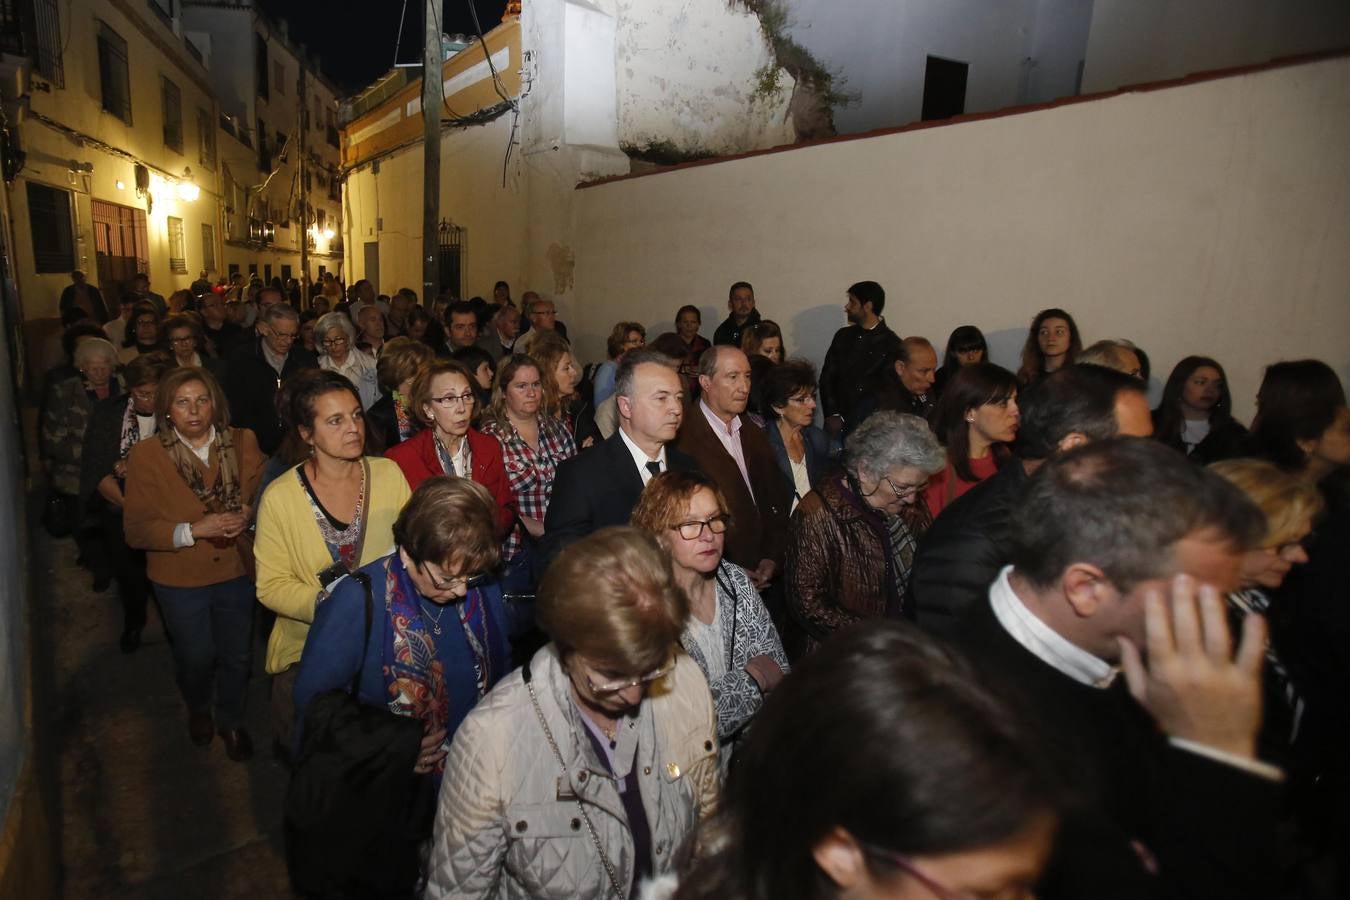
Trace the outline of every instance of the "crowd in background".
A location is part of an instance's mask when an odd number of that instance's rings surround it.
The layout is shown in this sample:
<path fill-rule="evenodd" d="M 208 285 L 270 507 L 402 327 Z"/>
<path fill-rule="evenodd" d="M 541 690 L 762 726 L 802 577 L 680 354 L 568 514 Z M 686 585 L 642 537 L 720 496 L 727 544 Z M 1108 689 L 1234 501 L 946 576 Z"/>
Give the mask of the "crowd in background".
<path fill-rule="evenodd" d="M 1129 339 L 1084 340 L 1068 310 L 1049 308 L 1033 316 L 1016 372 L 992 363 L 980 328 L 962 324 L 942 343 L 895 329 L 905 310 L 872 280 L 848 286 L 839 328 L 819 369 L 796 357 L 745 281 L 734 283 L 710 342 L 696 305 L 677 310 L 674 331 L 650 336 L 639 314 L 612 326 L 603 360 L 578 358 L 552 300 L 498 281 L 489 300 L 379 293 L 371 282 L 198 281 L 164 299 L 138 274 L 112 309 L 78 271 L 61 298 L 61 361 L 47 372 L 40 419 L 49 531 L 71 537 L 97 592 L 115 585 L 123 610 L 120 650 L 136 653 L 153 599 L 170 640 L 192 744 L 221 740 L 234 761 L 254 755 L 243 710 L 257 620 L 264 619 L 274 753 L 311 800 L 287 799 L 289 858 L 296 891 L 313 896 L 542 897 L 1335 897 L 1350 894 L 1350 611 L 1343 557 L 1350 548 L 1350 412 L 1337 374 L 1320 360 L 1270 361 L 1249 427 L 1235 419 L 1222 363 L 1200 354 L 1179 361 L 1150 410 L 1148 354 Z M 336 744 L 379 778 L 341 791 L 321 779 Z M 352 708 L 379 713 L 353 738 Z"/>

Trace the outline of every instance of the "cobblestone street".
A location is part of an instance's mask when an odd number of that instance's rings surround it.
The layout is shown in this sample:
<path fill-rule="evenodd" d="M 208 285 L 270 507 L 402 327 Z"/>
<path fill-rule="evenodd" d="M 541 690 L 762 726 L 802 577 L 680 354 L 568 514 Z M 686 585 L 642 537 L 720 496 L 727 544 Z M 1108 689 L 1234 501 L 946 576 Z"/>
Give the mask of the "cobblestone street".
<path fill-rule="evenodd" d="M 267 679 L 261 673 L 262 641 L 256 642 L 248 711 L 248 728 L 255 741 L 255 758 L 244 764 L 230 762 L 218 737 L 209 747 L 192 746 L 187 735 L 186 714 L 175 685 L 170 649 L 153 605 L 141 649 L 127 656 L 117 648 L 122 619 L 115 586 L 103 593 L 92 592 L 90 575 L 74 564 L 75 548 L 71 539 L 54 540 L 34 528 L 36 656 L 42 659 L 46 643 L 48 691 L 58 773 L 65 897 L 76 900 L 87 898 L 200 898 L 204 900 L 290 898 L 281 846 L 280 811 L 286 783 L 286 771 L 272 759 L 267 721 Z"/>

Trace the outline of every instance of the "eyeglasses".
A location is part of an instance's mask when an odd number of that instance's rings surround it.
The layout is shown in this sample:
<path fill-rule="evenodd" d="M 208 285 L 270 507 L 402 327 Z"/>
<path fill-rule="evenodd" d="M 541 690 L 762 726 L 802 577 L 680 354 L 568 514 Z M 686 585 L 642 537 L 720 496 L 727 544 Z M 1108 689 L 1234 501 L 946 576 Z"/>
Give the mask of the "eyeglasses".
<path fill-rule="evenodd" d="M 432 397 L 428 399 L 442 409 L 471 407 L 475 401 L 475 396 L 471 391 L 460 395 L 449 394 L 439 397 Z"/>
<path fill-rule="evenodd" d="M 908 856 L 865 842 L 863 847 L 866 852 L 894 866 L 907 874 L 940 900 L 978 900 L 978 895 L 970 892 L 954 890 L 945 886 L 925 873 Z M 1026 892 L 1022 890 L 998 892 L 997 897 L 1022 897 Z"/>
<path fill-rule="evenodd" d="M 344 337 L 326 339 L 320 342 L 320 346 L 327 348 L 336 348 L 344 346 L 348 344 L 348 339 Z"/>
<path fill-rule="evenodd" d="M 466 591 L 484 586 L 492 579 L 491 573 L 484 572 L 468 576 L 459 576 L 446 578 L 435 574 L 424 563 L 418 560 L 417 567 L 431 582 L 434 588 L 439 591 L 447 591 L 462 586 Z"/>
<path fill-rule="evenodd" d="M 697 520 L 680 523 L 671 526 L 671 530 L 676 530 L 684 540 L 689 541 L 699 540 L 704 533 L 705 528 L 712 534 L 723 534 L 727 529 L 730 519 L 729 515 L 721 514 L 705 520 Z"/>
<path fill-rule="evenodd" d="M 665 677 L 673 668 L 673 659 L 668 661 L 660 667 L 647 674 L 635 679 L 626 679 L 603 683 L 598 685 L 591 679 L 589 673 L 583 673 L 583 677 L 590 692 L 598 698 L 602 698 L 611 696 L 629 688 L 651 683 Z"/>
<path fill-rule="evenodd" d="M 1283 558 L 1287 559 L 1290 555 L 1300 551 L 1306 551 L 1308 543 L 1312 540 L 1314 534 L 1310 533 L 1299 540 L 1286 542 L 1266 549 Z"/>
<path fill-rule="evenodd" d="M 195 344 L 195 338 L 188 336 L 173 338 L 168 342 L 174 346 L 180 346 Z"/>
<path fill-rule="evenodd" d="M 289 333 L 271 329 L 270 333 L 272 337 L 281 341 L 290 341 L 292 342 L 298 338 L 298 331 Z"/>
<path fill-rule="evenodd" d="M 890 488 L 897 500 L 901 501 L 909 499 L 913 497 L 920 492 L 927 488 L 928 484 L 927 480 L 915 485 L 908 485 L 902 489 L 897 487 L 886 474 L 881 477 Z"/>
<path fill-rule="evenodd" d="M 149 390 L 133 390 L 130 392 L 133 399 L 145 402 L 152 402 L 156 397 L 157 393 L 157 389 L 151 389 Z"/>

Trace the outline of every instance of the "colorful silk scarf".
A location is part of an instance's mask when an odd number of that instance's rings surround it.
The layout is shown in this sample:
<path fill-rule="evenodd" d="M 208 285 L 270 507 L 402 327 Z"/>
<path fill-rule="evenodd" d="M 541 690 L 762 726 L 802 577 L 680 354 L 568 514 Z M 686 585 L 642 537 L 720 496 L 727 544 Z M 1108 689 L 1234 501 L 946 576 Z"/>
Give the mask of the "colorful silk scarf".
<path fill-rule="evenodd" d="M 160 432 L 158 437 L 182 478 L 208 512 L 239 511 L 242 507 L 238 457 L 234 447 L 232 431 L 228 428 L 218 428 L 211 449 L 218 462 L 215 481 L 208 487 L 205 483 L 206 468 L 172 428 Z"/>

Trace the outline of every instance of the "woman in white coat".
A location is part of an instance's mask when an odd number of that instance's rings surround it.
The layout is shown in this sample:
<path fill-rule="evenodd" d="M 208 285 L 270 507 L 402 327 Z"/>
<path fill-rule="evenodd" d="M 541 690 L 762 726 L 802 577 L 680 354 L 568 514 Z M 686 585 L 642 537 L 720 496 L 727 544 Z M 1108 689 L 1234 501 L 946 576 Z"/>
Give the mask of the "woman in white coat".
<path fill-rule="evenodd" d="M 526 666 L 504 679 L 470 714 L 457 733 L 445 764 L 426 898 L 629 898 L 648 877 L 670 872 L 702 816 L 712 811 L 718 785 L 715 720 L 709 688 L 699 667 L 678 648 L 688 614 L 687 599 L 675 584 L 669 559 L 651 537 L 626 527 L 597 532 L 563 551 L 547 571 L 538 596 L 538 621 L 552 639 Z"/>

